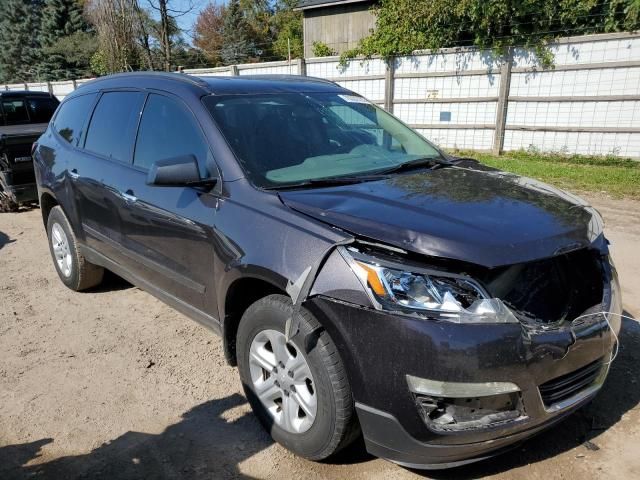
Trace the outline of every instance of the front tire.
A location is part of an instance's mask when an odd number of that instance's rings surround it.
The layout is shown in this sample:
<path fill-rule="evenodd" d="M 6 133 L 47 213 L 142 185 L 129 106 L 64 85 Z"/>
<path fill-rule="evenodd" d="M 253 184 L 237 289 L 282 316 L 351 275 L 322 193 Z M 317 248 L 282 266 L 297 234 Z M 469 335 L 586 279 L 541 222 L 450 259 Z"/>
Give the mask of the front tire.
<path fill-rule="evenodd" d="M 335 345 L 327 333 L 309 311 L 301 309 L 300 339 L 313 332 L 314 337 L 310 351 L 306 352 L 298 340 L 286 342 L 284 334 L 285 324 L 293 310 L 292 302 L 288 297 L 281 295 L 271 295 L 257 301 L 247 309 L 240 322 L 237 337 L 238 368 L 245 392 L 254 412 L 273 439 L 298 455 L 313 460 L 322 460 L 334 454 L 351 443 L 360 434 L 354 410 L 353 401 L 345 370 Z"/>
<path fill-rule="evenodd" d="M 95 286 L 101 283 L 104 273 L 104 269 L 87 261 L 78 249 L 77 239 L 66 216 L 60 206 L 54 206 L 47 219 L 47 233 L 50 250 L 56 270 L 62 282 L 69 288 L 75 291 L 81 291 Z"/>

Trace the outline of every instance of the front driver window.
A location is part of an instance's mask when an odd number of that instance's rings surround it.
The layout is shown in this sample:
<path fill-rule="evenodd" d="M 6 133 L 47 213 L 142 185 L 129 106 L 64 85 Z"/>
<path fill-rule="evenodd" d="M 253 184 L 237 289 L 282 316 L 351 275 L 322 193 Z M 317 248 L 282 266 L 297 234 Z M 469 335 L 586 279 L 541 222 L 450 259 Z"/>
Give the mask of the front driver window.
<path fill-rule="evenodd" d="M 212 157 L 206 141 L 193 115 L 177 101 L 161 95 L 151 94 L 146 103 L 140 124 L 134 155 L 134 165 L 147 169 L 156 161 L 171 158 L 187 155 L 194 155 L 198 163 L 201 178 L 207 178 L 215 174 Z"/>

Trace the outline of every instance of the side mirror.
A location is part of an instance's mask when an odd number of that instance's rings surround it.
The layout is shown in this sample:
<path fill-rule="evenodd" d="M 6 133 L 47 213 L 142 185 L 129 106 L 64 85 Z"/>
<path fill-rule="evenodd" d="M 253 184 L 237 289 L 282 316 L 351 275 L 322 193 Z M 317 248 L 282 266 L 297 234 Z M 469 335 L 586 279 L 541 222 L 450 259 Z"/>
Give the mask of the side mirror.
<path fill-rule="evenodd" d="M 161 186 L 214 186 L 217 180 L 215 178 L 205 179 L 200 178 L 197 160 L 194 155 L 189 154 L 157 161 L 152 164 L 147 176 L 147 184 Z"/>

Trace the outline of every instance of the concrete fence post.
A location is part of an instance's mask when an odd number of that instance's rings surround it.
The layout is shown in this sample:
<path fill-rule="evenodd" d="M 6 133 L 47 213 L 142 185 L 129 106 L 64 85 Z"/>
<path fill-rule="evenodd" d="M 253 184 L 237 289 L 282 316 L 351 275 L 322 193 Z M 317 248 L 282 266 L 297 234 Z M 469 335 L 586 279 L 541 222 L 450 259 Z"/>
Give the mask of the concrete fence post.
<path fill-rule="evenodd" d="M 53 90 L 53 86 L 51 82 L 49 81 L 47 81 L 47 88 L 50 95 L 52 95 L 54 94 Z"/>
<path fill-rule="evenodd" d="M 384 101 L 384 108 L 388 113 L 393 113 L 394 97 L 394 89 L 395 71 L 396 57 L 390 57 L 385 63 L 385 78 Z"/>
<path fill-rule="evenodd" d="M 75 79 L 73 79 L 72 82 L 73 90 L 76 90 L 77 88 L 77 83 Z"/>
<path fill-rule="evenodd" d="M 501 65 L 500 70 L 500 80 L 499 93 L 496 112 L 496 126 L 494 131 L 494 135 L 492 152 L 495 156 L 501 154 L 503 150 L 507 116 L 509 95 L 511 78 L 511 74 L 513 59 L 513 50 L 510 46 L 506 51 L 504 60 Z"/>
<path fill-rule="evenodd" d="M 298 75 L 305 76 L 306 76 L 306 63 L 304 58 L 297 58 Z"/>
<path fill-rule="evenodd" d="M 232 65 L 228 68 L 230 68 L 230 72 L 232 76 L 238 76 L 239 74 L 238 68 L 237 65 Z"/>

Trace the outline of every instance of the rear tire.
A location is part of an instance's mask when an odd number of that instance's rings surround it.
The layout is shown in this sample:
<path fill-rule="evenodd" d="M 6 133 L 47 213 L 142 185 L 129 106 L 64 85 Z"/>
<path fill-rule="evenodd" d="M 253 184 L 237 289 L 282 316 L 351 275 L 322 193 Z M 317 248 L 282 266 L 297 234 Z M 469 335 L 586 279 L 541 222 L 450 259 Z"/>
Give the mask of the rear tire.
<path fill-rule="evenodd" d="M 66 216 L 60 206 L 56 206 L 51 209 L 47 221 L 47 234 L 49 242 L 49 246 L 55 268 L 62 282 L 69 288 L 75 291 L 81 291 L 95 286 L 101 283 L 104 273 L 104 269 L 87 261 L 79 251 L 76 237 Z"/>
<path fill-rule="evenodd" d="M 296 341 L 285 344 L 284 335 L 285 323 L 293 311 L 292 301 L 284 295 L 271 295 L 257 301 L 246 310 L 239 325 L 237 338 L 238 367 L 245 392 L 254 412 L 273 439 L 298 455 L 311 460 L 322 460 L 338 452 L 356 439 L 360 432 L 355 414 L 352 396 L 345 370 L 335 345 L 327 333 L 311 313 L 303 308 L 300 312 L 301 317 L 300 332 Z M 297 340 L 312 332 L 314 339 L 307 354 Z M 279 382 L 268 396 L 263 387 L 268 381 Z M 288 422 L 284 415 L 286 411 L 296 412 Z M 289 406 L 290 398 L 294 399 L 293 410 Z M 260 353 L 260 360 L 256 361 L 256 352 Z M 306 372 L 299 376 L 300 369 Z M 307 415 L 308 410 L 312 410 L 312 415 Z M 285 360 L 278 364 L 283 355 Z M 273 347 L 279 341 L 279 347 Z"/>

